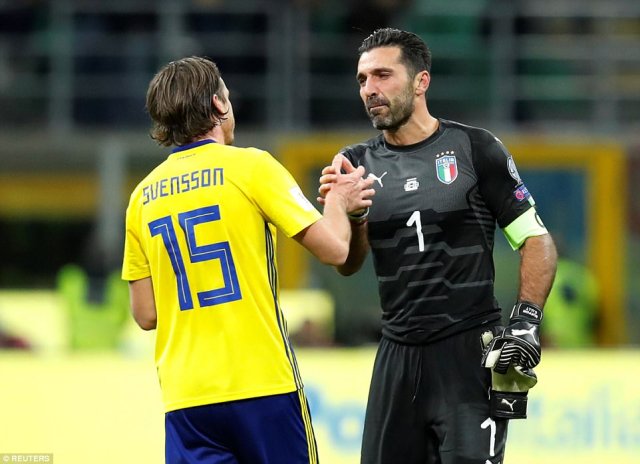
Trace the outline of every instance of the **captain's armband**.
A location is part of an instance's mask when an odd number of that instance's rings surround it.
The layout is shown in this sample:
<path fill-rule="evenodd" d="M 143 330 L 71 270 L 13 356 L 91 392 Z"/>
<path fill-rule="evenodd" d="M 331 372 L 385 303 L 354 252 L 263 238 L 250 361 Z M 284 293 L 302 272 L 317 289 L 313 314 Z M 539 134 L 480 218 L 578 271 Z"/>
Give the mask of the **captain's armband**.
<path fill-rule="evenodd" d="M 542 222 L 534 207 L 532 207 L 522 214 L 502 230 L 511 247 L 515 250 L 519 249 L 528 237 L 543 235 L 549 233 Z"/>

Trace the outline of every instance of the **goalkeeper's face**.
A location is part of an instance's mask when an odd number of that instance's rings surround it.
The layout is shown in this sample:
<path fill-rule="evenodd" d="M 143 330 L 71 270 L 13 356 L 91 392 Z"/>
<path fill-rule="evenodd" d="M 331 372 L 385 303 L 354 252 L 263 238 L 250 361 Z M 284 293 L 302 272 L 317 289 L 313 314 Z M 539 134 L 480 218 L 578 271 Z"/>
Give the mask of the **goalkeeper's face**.
<path fill-rule="evenodd" d="M 359 61 L 357 78 L 360 88 L 360 95 L 365 105 L 365 109 L 375 128 L 379 130 L 396 130 L 408 122 L 415 109 L 415 100 L 416 96 L 414 83 L 408 74 L 406 66 L 401 62 L 401 51 L 399 47 L 378 47 L 362 54 Z"/>

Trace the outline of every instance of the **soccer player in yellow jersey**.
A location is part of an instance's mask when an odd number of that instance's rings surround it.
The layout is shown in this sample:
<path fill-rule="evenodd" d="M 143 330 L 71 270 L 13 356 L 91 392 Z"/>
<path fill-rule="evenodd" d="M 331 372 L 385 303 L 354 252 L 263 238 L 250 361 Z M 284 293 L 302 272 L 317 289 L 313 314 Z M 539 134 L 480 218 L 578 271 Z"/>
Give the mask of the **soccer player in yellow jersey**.
<path fill-rule="evenodd" d="M 300 376 L 279 303 L 275 245 L 276 228 L 300 243 L 325 264 L 342 265 L 347 258 L 352 229 L 350 212 L 370 206 L 373 180 L 362 180 L 363 169 L 339 176 L 326 198 L 323 216 L 310 204 L 286 169 L 264 150 L 232 147 L 235 122 L 228 90 L 215 63 L 205 58 L 191 57 L 169 63 L 151 80 L 147 94 L 147 109 L 153 121 L 151 136 L 164 146 L 176 146 L 171 155 L 148 175 L 133 191 L 127 211 L 123 279 L 129 281 L 132 312 L 137 323 L 145 330 L 156 329 L 155 359 L 165 407 L 166 463 L 285 464 L 318 463 L 314 434 Z M 339 155 L 333 161 L 338 172 L 344 159 Z"/>

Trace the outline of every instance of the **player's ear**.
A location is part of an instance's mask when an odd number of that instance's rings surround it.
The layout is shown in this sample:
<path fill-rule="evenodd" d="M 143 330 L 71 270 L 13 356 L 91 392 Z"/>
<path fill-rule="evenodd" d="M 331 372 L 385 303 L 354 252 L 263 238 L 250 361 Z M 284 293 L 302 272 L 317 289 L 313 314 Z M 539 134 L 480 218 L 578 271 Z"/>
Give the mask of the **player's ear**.
<path fill-rule="evenodd" d="M 415 92 L 417 96 L 421 96 L 427 93 L 430 83 L 430 73 L 425 70 L 416 74 L 415 80 L 414 84 L 416 89 Z"/>
<path fill-rule="evenodd" d="M 212 101 L 213 102 L 213 106 L 215 107 L 219 114 L 223 114 L 226 112 L 227 104 L 227 103 L 220 98 L 217 94 L 214 94 Z"/>

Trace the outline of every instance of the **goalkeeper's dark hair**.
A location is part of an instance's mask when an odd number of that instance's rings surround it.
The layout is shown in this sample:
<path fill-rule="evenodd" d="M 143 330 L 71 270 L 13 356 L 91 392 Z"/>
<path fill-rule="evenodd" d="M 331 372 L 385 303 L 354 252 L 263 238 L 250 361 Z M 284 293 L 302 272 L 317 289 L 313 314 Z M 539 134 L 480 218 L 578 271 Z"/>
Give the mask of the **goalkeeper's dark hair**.
<path fill-rule="evenodd" d="M 214 61 L 201 57 L 189 57 L 166 64 L 151 80 L 146 94 L 146 108 L 153 122 L 150 136 L 160 144 L 166 146 L 187 144 L 208 133 L 211 129 L 225 120 L 226 113 L 220 113 L 213 103 L 214 95 L 225 102 L 220 72 Z"/>
<path fill-rule="evenodd" d="M 358 50 L 359 55 L 379 47 L 399 47 L 401 50 L 401 61 L 412 75 L 425 70 L 431 72 L 431 51 L 425 42 L 417 35 L 413 33 L 392 28 L 382 28 L 376 30 L 364 40 Z"/>

